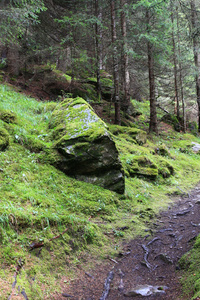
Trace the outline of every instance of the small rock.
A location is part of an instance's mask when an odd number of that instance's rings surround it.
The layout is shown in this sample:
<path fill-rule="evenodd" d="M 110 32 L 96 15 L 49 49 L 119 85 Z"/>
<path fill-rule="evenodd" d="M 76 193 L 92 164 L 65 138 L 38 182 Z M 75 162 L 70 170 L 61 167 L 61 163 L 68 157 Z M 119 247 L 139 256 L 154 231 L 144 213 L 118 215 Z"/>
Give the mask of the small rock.
<path fill-rule="evenodd" d="M 138 285 L 133 289 L 125 293 L 124 295 L 128 297 L 142 296 L 144 297 L 158 294 L 159 293 L 165 293 L 165 289 L 166 291 L 167 287 L 160 286 L 142 285 Z"/>
<path fill-rule="evenodd" d="M 155 257 L 158 258 L 159 258 L 163 261 L 168 264 L 173 264 L 173 262 L 169 256 L 166 254 L 162 253 L 157 256 Z"/>
<path fill-rule="evenodd" d="M 199 204 L 200 204 L 200 199 L 199 199 L 194 203 Z"/>

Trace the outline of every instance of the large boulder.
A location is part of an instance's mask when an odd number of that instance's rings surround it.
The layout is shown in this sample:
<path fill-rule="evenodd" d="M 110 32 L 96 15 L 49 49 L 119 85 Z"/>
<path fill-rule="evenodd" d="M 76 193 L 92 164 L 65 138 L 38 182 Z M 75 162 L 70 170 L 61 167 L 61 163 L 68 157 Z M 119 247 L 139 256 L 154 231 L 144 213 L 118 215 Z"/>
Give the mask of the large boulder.
<path fill-rule="evenodd" d="M 67 98 L 57 106 L 52 115 L 49 127 L 52 129 L 52 138 L 54 141 L 54 148 L 61 154 L 62 159 L 57 162 L 57 167 L 67 174 L 74 177 L 79 180 L 95 184 L 122 194 L 124 191 L 124 175 L 121 163 L 119 159 L 118 152 L 105 123 L 97 116 L 89 104 L 81 98 Z"/>

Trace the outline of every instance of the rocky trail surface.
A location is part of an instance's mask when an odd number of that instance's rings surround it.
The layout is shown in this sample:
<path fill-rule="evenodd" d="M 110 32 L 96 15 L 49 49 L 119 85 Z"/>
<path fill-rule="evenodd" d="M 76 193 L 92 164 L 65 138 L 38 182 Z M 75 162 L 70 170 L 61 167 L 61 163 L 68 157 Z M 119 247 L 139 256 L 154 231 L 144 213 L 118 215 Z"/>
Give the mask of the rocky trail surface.
<path fill-rule="evenodd" d="M 85 272 L 80 266 L 79 278 L 71 282 L 69 286 L 63 285 L 62 289 L 63 291 L 61 295 L 57 295 L 56 299 L 97 300 L 112 300 L 133 298 L 137 300 L 141 299 L 178 300 L 180 299 L 189 300 L 189 297 L 184 298 L 179 280 L 180 275 L 178 262 L 182 255 L 191 249 L 197 235 L 200 234 L 200 184 L 189 194 L 184 194 L 169 207 L 167 211 L 163 211 L 155 218 L 147 231 L 147 235 L 143 238 L 139 238 L 124 245 L 123 250 L 115 260 L 108 260 L 107 264 L 101 265 L 89 271 L 91 272 Z"/>

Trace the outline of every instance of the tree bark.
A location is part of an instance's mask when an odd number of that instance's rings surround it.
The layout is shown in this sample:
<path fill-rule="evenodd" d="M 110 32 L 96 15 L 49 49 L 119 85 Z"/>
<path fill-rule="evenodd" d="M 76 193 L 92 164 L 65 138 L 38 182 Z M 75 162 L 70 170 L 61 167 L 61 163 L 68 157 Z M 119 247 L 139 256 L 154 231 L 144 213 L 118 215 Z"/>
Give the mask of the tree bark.
<path fill-rule="evenodd" d="M 198 109 L 198 132 L 200 132 L 200 69 L 199 58 L 200 54 L 198 50 L 199 46 L 197 33 L 196 30 L 197 28 L 196 23 L 197 19 L 196 21 L 197 16 L 196 15 L 196 11 L 195 0 L 191 0 L 190 2 L 191 10 L 191 15 L 192 33 L 193 46 L 194 58 L 194 62 L 196 70 L 195 80 L 196 84 L 196 93 Z"/>
<path fill-rule="evenodd" d="M 174 106 L 174 114 L 177 115 L 177 119 L 180 120 L 180 113 L 179 104 L 178 87 L 178 80 L 177 63 L 176 45 L 174 33 L 174 20 L 173 5 L 171 0 L 171 12 L 172 30 L 172 38 L 173 54 L 174 72 Z"/>
<path fill-rule="evenodd" d="M 177 16 L 176 15 L 177 21 L 177 26 L 178 44 L 178 53 L 179 59 L 178 63 L 179 67 L 179 74 L 180 92 L 180 96 L 182 104 L 182 113 L 183 121 L 182 128 L 184 133 L 186 133 L 186 119 L 185 106 L 184 95 L 183 82 L 182 69 L 181 56 L 180 39 L 180 30 L 179 21 L 178 10 L 178 6 L 176 10 Z"/>
<path fill-rule="evenodd" d="M 155 89 L 155 83 L 154 64 L 154 59 L 153 46 L 152 44 L 148 39 L 147 44 L 148 63 L 149 81 L 149 86 L 150 106 L 150 115 L 149 132 L 153 132 L 157 134 L 158 133 L 157 118 L 156 104 Z M 150 13 L 148 9 L 146 13 L 147 27 L 147 31 L 149 34 L 150 22 Z"/>
<path fill-rule="evenodd" d="M 7 57 L 8 72 L 12 75 L 18 76 L 19 74 L 20 59 L 19 58 L 19 46 L 15 44 L 11 44 L 8 46 Z"/>
<path fill-rule="evenodd" d="M 112 37 L 113 53 L 113 68 L 114 86 L 114 94 L 115 112 L 115 124 L 121 125 L 120 104 L 119 91 L 119 70 L 117 54 L 117 47 L 116 43 L 117 39 L 116 29 L 115 10 L 115 2 L 114 0 L 110 0 L 111 8 L 111 33 Z"/>
<path fill-rule="evenodd" d="M 99 99 L 100 100 L 102 99 L 101 92 L 101 88 L 100 71 L 102 63 L 101 56 L 102 58 L 100 44 L 101 43 L 100 38 L 100 32 L 98 23 L 96 21 L 95 26 L 95 37 L 96 55 L 96 67 L 97 85 L 97 96 Z M 99 0 L 95 0 L 95 13 L 96 17 L 100 20 L 102 19 L 102 16 L 100 12 L 99 11 Z"/>
<path fill-rule="evenodd" d="M 122 55 L 123 63 L 123 85 L 124 91 L 123 108 L 126 112 L 130 104 L 130 78 L 129 74 L 128 65 L 129 61 L 127 51 L 127 27 L 125 13 L 124 9 L 125 11 L 126 0 L 120 0 L 121 8 L 121 24 L 123 47 Z"/>

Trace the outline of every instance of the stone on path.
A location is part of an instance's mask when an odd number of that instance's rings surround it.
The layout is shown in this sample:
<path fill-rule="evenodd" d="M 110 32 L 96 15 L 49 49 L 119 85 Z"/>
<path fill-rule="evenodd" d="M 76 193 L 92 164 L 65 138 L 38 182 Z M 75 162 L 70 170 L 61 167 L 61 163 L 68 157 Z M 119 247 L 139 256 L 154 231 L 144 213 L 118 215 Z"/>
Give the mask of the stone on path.
<path fill-rule="evenodd" d="M 125 296 L 130 297 L 141 296 L 145 297 L 162 293 L 165 293 L 165 291 L 167 288 L 168 287 L 159 286 L 143 285 L 139 285 L 124 294 Z"/>

